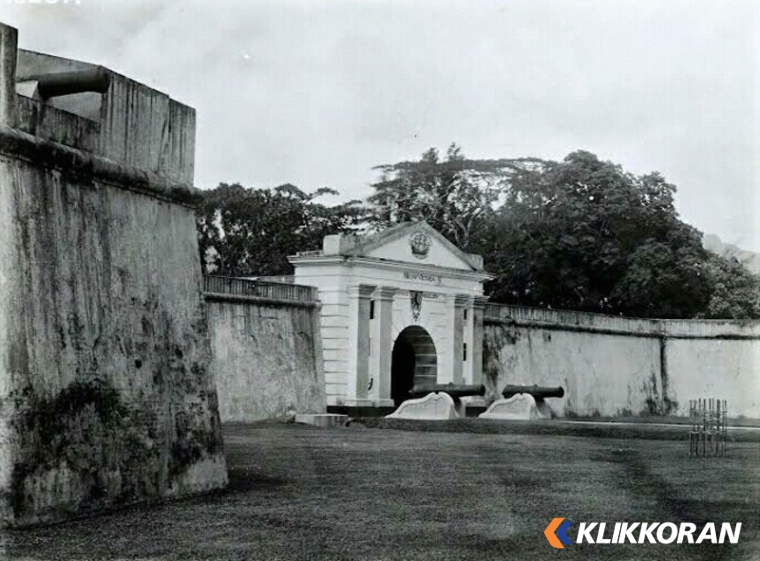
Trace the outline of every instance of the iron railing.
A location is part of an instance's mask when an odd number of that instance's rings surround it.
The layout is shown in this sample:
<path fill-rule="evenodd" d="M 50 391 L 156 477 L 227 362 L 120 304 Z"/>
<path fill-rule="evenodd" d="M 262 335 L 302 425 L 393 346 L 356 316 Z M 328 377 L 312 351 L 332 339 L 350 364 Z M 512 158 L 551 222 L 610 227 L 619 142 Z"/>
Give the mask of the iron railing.
<path fill-rule="evenodd" d="M 484 318 L 491 318 L 498 319 L 502 317 L 502 311 L 503 305 L 491 303 L 487 303 L 485 307 L 484 312 Z"/>
<path fill-rule="evenodd" d="M 231 295 L 306 302 L 315 302 L 318 298 L 318 289 L 315 287 L 300 285 L 231 277 L 207 275 L 204 278 L 204 291 L 208 294 L 227 294 Z"/>

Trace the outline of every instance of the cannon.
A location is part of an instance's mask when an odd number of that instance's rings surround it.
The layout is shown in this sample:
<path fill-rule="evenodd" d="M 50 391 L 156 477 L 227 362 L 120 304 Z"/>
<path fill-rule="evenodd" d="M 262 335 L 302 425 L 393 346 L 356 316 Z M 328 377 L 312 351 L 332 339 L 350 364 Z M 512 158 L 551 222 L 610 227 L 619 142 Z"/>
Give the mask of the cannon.
<path fill-rule="evenodd" d="M 533 396 L 536 401 L 542 400 L 548 398 L 563 398 L 565 393 L 564 388 L 560 387 L 542 387 L 535 385 L 531 386 L 519 385 L 506 385 L 502 392 L 502 396 L 505 398 L 509 398 L 517 394 L 529 394 Z"/>
<path fill-rule="evenodd" d="M 451 396 L 456 401 L 463 397 L 485 396 L 486 390 L 485 385 L 458 385 L 450 383 L 448 384 L 434 384 L 415 386 L 410 390 L 409 394 L 411 398 L 416 398 L 424 396 L 430 393 L 444 392 Z"/>
<path fill-rule="evenodd" d="M 36 78 L 37 82 L 37 90 L 41 98 L 46 99 L 61 96 L 85 92 L 91 92 L 104 93 L 108 90 L 110 83 L 110 77 L 107 71 L 103 67 L 99 67 L 92 69 L 67 72 L 54 73 L 42 75 Z"/>
<path fill-rule="evenodd" d="M 439 392 L 444 392 L 450 395 L 455 400 L 464 397 L 485 396 L 486 390 L 485 385 L 459 385 L 450 383 L 448 384 L 430 384 L 417 386 L 413 387 L 409 394 L 411 398 L 421 397 L 430 393 Z M 506 385 L 502 392 L 503 398 L 508 398 L 517 394 L 531 394 L 537 401 L 548 398 L 563 398 L 565 393 L 564 388 L 560 387 L 543 387 L 535 385 L 530 386 L 524 385 Z"/>

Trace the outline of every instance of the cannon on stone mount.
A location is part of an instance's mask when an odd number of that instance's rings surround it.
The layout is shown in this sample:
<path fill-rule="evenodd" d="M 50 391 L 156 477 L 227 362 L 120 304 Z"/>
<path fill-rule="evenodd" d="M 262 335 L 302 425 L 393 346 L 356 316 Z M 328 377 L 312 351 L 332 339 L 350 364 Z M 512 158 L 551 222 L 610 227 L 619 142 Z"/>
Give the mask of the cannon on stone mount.
<path fill-rule="evenodd" d="M 477 416 L 489 419 L 519 420 L 548 419 L 554 415 L 544 399 L 564 397 L 564 389 L 560 387 L 549 387 L 508 385 L 502 391 L 503 399 L 492 399 L 484 384 L 470 385 L 448 383 L 450 384 L 423 384 L 414 386 L 409 392 L 409 399 L 403 402 L 396 411 L 388 416 L 398 418 L 443 420 L 461 417 L 468 417 L 468 411 L 474 413 L 479 409 L 486 408 Z M 488 400 L 473 400 L 467 403 L 466 398 L 483 397 L 489 395 Z"/>
<path fill-rule="evenodd" d="M 455 401 L 459 401 L 463 397 L 477 397 L 486 395 L 486 389 L 483 384 L 477 385 L 461 385 L 450 383 L 448 384 L 431 384 L 415 386 L 410 391 L 410 397 L 413 398 L 421 397 L 430 393 L 444 392 L 451 396 Z M 563 387 L 543 387 L 535 385 L 530 386 L 524 385 L 507 385 L 501 393 L 504 398 L 508 398 L 518 394 L 530 394 L 537 401 L 549 398 L 563 398 L 565 393 Z"/>
<path fill-rule="evenodd" d="M 486 392 L 485 385 L 459 385 L 451 383 L 449 384 L 431 384 L 415 386 L 409 392 L 410 398 L 417 398 L 422 397 L 430 393 L 436 393 L 443 392 L 449 395 L 456 401 L 463 397 L 469 397 L 484 396 Z"/>
<path fill-rule="evenodd" d="M 563 398 L 565 393 L 564 388 L 560 387 L 548 387 L 517 385 L 506 385 L 502 392 L 503 398 L 508 398 L 518 394 L 529 394 L 533 396 L 536 401 L 542 400 L 546 398 Z"/>

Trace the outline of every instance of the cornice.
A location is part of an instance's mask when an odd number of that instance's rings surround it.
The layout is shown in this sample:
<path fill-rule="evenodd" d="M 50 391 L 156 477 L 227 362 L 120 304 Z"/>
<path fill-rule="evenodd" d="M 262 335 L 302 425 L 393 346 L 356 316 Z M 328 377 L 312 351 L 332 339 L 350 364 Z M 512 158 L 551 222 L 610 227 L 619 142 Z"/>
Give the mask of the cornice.
<path fill-rule="evenodd" d="M 345 265 L 349 267 L 358 266 L 366 266 L 371 268 L 400 271 L 414 271 L 448 278 L 472 280 L 482 283 L 495 277 L 487 272 L 458 269 L 418 263 L 413 263 L 369 257 L 360 257 L 332 255 L 330 256 L 295 256 L 289 257 L 290 263 L 296 265 Z"/>

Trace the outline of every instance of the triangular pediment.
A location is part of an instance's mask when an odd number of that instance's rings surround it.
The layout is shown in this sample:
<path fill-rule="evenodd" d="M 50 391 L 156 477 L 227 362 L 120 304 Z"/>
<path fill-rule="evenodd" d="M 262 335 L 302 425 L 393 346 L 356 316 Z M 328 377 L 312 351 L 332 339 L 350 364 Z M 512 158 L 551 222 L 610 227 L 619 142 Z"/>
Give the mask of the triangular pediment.
<path fill-rule="evenodd" d="M 418 264 L 470 271 L 483 271 L 481 256 L 464 253 L 425 221 L 410 223 L 403 223 L 392 227 L 378 234 L 357 240 L 357 244 L 352 249 L 350 253 L 355 256 L 367 257 L 414 264 Z"/>

